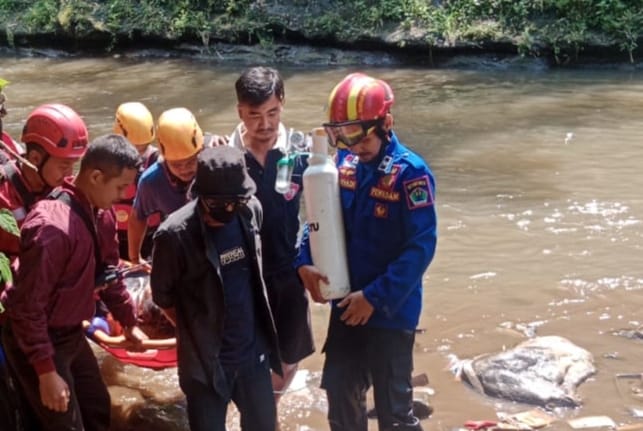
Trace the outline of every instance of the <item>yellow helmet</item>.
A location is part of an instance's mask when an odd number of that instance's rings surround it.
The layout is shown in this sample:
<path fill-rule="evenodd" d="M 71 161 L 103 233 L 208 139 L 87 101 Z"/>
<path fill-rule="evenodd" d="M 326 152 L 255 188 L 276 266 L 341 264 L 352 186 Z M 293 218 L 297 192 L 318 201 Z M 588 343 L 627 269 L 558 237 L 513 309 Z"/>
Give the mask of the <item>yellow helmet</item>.
<path fill-rule="evenodd" d="M 157 134 L 159 147 L 164 158 L 171 161 L 186 159 L 198 153 L 203 147 L 203 133 L 192 113 L 187 108 L 173 108 L 162 113 L 158 120 Z"/>
<path fill-rule="evenodd" d="M 120 105 L 116 111 L 115 120 L 113 128 L 114 133 L 124 136 L 134 145 L 144 145 L 148 144 L 154 140 L 155 135 L 153 118 L 151 113 L 145 105 L 139 102 L 128 102 Z"/>

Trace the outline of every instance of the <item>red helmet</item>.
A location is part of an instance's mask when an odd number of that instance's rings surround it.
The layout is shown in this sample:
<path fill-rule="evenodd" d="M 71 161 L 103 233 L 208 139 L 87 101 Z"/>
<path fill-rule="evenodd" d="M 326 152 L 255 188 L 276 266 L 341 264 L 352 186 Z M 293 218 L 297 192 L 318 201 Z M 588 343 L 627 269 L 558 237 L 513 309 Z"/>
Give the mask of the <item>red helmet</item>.
<path fill-rule="evenodd" d="M 25 144 L 34 143 L 40 145 L 51 157 L 66 158 L 80 158 L 85 154 L 88 144 L 88 132 L 84 122 L 74 110 L 62 104 L 46 104 L 40 106 L 30 113 L 23 129 L 21 140 Z"/>
<path fill-rule="evenodd" d="M 328 103 L 329 109 L 329 122 L 336 123 L 351 121 L 368 121 L 383 118 L 389 111 L 394 101 L 394 95 L 389 85 L 384 81 L 376 79 L 362 73 L 352 73 L 347 76 L 339 83 L 335 87 L 330 94 Z"/>

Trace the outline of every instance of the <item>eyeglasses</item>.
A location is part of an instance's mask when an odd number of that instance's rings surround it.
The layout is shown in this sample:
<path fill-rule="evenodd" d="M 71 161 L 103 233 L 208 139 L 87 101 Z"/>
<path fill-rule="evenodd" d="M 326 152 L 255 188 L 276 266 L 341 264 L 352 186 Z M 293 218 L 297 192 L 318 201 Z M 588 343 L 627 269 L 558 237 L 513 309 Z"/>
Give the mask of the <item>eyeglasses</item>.
<path fill-rule="evenodd" d="M 381 119 L 364 121 L 359 120 L 336 123 L 324 123 L 323 126 L 329 138 L 329 144 L 335 148 L 339 146 L 341 148 L 345 147 L 349 148 L 358 144 L 363 139 L 371 133 L 375 128 L 381 124 Z"/>
<path fill-rule="evenodd" d="M 249 197 L 229 196 L 218 196 L 216 197 L 201 197 L 203 204 L 209 209 L 221 209 L 223 208 L 233 210 L 237 208 L 245 205 L 249 202 L 250 198 Z"/>

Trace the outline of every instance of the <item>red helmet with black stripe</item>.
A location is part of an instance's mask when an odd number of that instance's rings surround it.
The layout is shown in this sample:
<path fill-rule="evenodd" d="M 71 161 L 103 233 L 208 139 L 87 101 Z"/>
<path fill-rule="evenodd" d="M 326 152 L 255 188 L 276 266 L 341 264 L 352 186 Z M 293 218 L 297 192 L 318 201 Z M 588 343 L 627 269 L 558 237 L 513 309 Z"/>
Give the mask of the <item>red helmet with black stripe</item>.
<path fill-rule="evenodd" d="M 34 143 L 39 145 L 52 157 L 71 159 L 80 158 L 85 154 L 88 144 L 88 133 L 85 123 L 75 111 L 66 105 L 58 104 L 46 104 L 40 106 L 30 113 L 23 128 L 21 140 L 24 144 Z"/>
<path fill-rule="evenodd" d="M 329 109 L 329 123 L 338 123 L 350 121 L 369 121 L 384 118 L 389 111 L 394 101 L 394 96 L 391 88 L 385 81 L 373 78 L 363 73 L 353 73 L 348 75 L 339 83 L 335 87 L 330 94 L 328 103 Z"/>

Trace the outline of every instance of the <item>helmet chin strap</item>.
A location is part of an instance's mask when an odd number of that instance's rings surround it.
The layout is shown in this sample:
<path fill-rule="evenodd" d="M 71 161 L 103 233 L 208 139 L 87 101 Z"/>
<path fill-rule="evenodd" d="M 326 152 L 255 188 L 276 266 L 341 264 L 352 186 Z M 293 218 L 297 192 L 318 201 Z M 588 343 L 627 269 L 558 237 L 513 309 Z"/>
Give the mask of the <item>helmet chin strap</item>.
<path fill-rule="evenodd" d="M 383 122 L 377 125 L 375 132 L 378 137 L 379 137 L 383 144 L 382 147 L 383 148 L 387 147 L 390 142 L 390 135 L 388 131 L 384 128 L 384 126 Z"/>
<path fill-rule="evenodd" d="M 45 178 L 43 174 L 44 169 L 43 168 L 47 161 L 49 160 L 50 156 L 49 154 L 45 152 L 42 160 L 37 166 L 37 172 L 41 181 L 43 184 L 43 188 L 38 192 L 41 193 L 53 189 L 53 186 L 49 185 Z"/>
<path fill-rule="evenodd" d="M 380 150 L 375 159 L 377 162 L 379 164 L 386 153 L 386 150 L 391 142 L 391 138 L 388 133 L 380 123 L 375 130 L 375 133 L 380 140 L 382 141 L 382 145 L 380 145 Z"/>
<path fill-rule="evenodd" d="M 386 154 L 388 146 L 390 143 L 390 138 L 387 131 L 381 126 L 378 126 L 375 132 L 380 139 L 382 143 L 378 152 L 378 155 L 371 161 L 366 164 L 378 166 Z"/>

